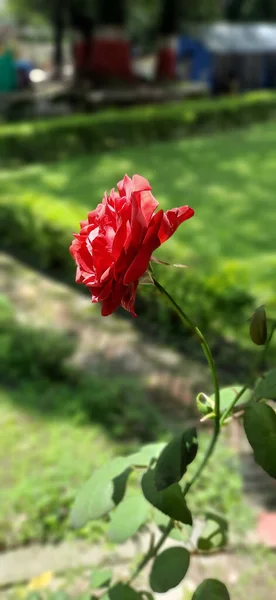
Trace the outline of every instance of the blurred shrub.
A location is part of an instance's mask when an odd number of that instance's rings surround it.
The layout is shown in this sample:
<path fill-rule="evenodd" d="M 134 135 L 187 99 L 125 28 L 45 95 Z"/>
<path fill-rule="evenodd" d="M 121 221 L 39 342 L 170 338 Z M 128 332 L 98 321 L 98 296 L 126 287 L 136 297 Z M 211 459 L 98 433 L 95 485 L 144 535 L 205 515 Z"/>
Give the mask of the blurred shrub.
<path fill-rule="evenodd" d="M 161 430 L 161 418 L 154 407 L 148 401 L 147 392 L 143 385 L 133 377 L 126 377 L 119 373 L 110 375 L 108 365 L 103 365 L 98 374 L 88 375 L 72 366 L 69 361 L 74 351 L 76 341 L 73 335 L 52 332 L 48 330 L 31 329 L 27 326 L 19 323 L 12 317 L 9 303 L 0 296 L 0 379 L 3 385 L 12 387 L 15 402 L 30 410 L 43 415 L 72 418 L 80 424 L 99 423 L 105 426 L 113 437 L 122 438 L 135 437 L 144 440 L 154 439 Z M 9 310 L 9 318 L 6 317 Z M 16 392 L 20 387 L 20 393 Z"/>
<path fill-rule="evenodd" d="M 2 161 L 23 162 L 51 161 L 86 152 L 96 152 L 117 149 L 121 146 L 147 143 L 151 140 L 164 140 L 202 133 L 208 133 L 249 124 L 253 122 L 267 120 L 276 116 L 276 96 L 274 92 L 255 92 L 243 96 L 215 99 L 208 99 L 161 105 L 146 106 L 121 110 L 108 110 L 92 115 L 77 115 L 21 124 L 0 126 L 0 157 Z"/>

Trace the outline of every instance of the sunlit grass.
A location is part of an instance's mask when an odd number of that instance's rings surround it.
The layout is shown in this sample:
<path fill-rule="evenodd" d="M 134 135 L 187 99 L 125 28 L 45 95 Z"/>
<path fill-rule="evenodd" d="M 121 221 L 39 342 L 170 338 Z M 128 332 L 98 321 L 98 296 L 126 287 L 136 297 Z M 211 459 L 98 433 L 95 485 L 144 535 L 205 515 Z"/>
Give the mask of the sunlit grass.
<path fill-rule="evenodd" d="M 16 203 L 31 205 L 34 211 L 73 230 L 78 229 L 78 221 L 99 202 L 105 190 L 113 187 L 126 171 L 130 176 L 137 172 L 148 178 L 153 186 L 153 192 L 164 209 L 188 203 L 196 210 L 195 218 L 181 227 L 175 235 L 159 252 L 164 257 L 172 258 L 210 276 L 222 272 L 235 272 L 241 286 L 248 286 L 260 300 L 274 304 L 276 300 L 273 288 L 276 266 L 275 237 L 276 225 L 276 124 L 270 123 L 245 130 L 229 132 L 210 137 L 150 144 L 144 148 L 129 148 L 116 152 L 80 157 L 72 160 L 51 165 L 42 164 L 0 172 L 0 198 Z"/>
<path fill-rule="evenodd" d="M 68 524 L 68 512 L 79 486 L 87 479 L 94 468 L 112 456 L 117 448 L 97 425 L 81 426 L 67 419 L 44 419 L 29 413 L 23 408 L 13 406 L 12 393 L 4 389 L 0 391 L 1 408 L 0 413 L 1 438 L 0 453 L 0 496 L 1 506 L 0 529 L 0 547 L 24 544 L 30 541 L 56 541 L 71 533 Z M 97 538 L 102 532 L 102 525 L 88 529 L 89 535 Z M 26 396 L 26 388 L 22 391 Z"/>

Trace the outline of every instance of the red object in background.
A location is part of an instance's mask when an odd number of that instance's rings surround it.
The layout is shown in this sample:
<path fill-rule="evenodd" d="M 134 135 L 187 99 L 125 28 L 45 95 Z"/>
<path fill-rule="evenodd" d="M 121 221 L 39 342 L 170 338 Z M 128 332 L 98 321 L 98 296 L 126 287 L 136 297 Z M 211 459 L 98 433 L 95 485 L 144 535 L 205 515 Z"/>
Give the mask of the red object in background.
<path fill-rule="evenodd" d="M 263 544 L 268 547 L 272 548 L 276 548 L 276 512 L 268 512 L 266 513 L 262 513 L 259 518 L 258 523 L 257 532 L 258 540 Z"/>
<path fill-rule="evenodd" d="M 91 66 L 93 46 L 93 39 L 89 40 L 77 40 L 73 45 L 73 49 L 74 65 L 77 72 L 81 74 L 91 74 Z"/>
<path fill-rule="evenodd" d="M 129 81 L 133 79 L 131 64 L 131 51 L 129 42 L 125 40 L 112 39 L 94 38 L 89 42 L 81 40 L 75 42 L 73 49 L 76 70 L 80 73 L 84 72 L 106 78 L 111 77 L 120 79 L 125 81 Z"/>
<path fill-rule="evenodd" d="M 158 54 L 157 67 L 157 76 L 159 79 L 172 80 L 176 79 L 176 52 L 175 48 L 167 46 L 169 47 L 161 47 Z"/>
<path fill-rule="evenodd" d="M 92 70 L 96 75 L 117 77 L 124 80 L 129 80 L 133 79 L 133 76 L 131 68 L 131 62 L 130 58 L 131 54 L 130 44 L 127 40 L 111 39 L 99 39 L 95 38 L 93 46 L 92 61 Z"/>

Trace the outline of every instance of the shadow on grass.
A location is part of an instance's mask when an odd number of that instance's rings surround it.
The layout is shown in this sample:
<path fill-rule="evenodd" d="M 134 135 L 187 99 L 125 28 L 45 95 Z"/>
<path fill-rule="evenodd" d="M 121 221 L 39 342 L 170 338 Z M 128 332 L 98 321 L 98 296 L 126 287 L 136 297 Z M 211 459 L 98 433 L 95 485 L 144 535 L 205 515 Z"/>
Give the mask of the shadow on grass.
<path fill-rule="evenodd" d="M 134 439 L 144 441 L 154 440 L 170 427 L 175 430 L 179 417 L 182 422 L 194 421 L 198 418 L 191 404 L 181 404 L 178 397 L 174 397 L 173 384 L 171 391 L 163 384 L 152 386 L 137 373 L 132 372 L 126 364 L 118 358 L 109 358 L 101 352 L 95 352 L 93 368 L 78 368 L 72 364 L 71 359 L 76 347 L 77 339 L 75 334 L 65 334 L 33 329 L 9 319 L 2 320 L 0 339 L 1 345 L 0 377 L 3 386 L 9 390 L 9 398 L 22 409 L 45 418 L 71 418 L 79 425 L 97 423 L 103 426 L 111 437 L 118 439 Z"/>

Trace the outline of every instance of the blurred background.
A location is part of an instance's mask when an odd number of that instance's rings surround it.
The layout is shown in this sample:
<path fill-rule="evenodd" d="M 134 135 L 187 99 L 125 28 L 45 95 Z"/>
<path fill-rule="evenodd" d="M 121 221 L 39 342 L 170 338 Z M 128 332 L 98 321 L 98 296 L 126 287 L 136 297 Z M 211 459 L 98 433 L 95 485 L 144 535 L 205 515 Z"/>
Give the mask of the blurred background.
<path fill-rule="evenodd" d="M 155 253 L 161 260 L 189 265 L 185 271 L 156 265 L 154 274 L 208 336 L 219 370 L 221 386 L 243 385 L 250 377 L 259 353 L 249 340 L 249 319 L 256 308 L 265 303 L 269 318 L 276 318 L 275 251 L 276 211 L 276 0 L 63 0 L 0 0 L 0 244 L 1 248 L 0 347 L 1 398 L 0 411 L 0 598 L 90 598 L 91 566 L 109 553 L 108 520 L 92 523 L 79 532 L 69 529 L 68 513 L 77 490 L 94 469 L 110 457 L 133 450 L 141 443 L 165 439 L 185 425 L 200 424 L 195 399 L 198 392 L 212 393 L 208 371 L 196 343 L 150 286 L 141 287 L 137 299 L 138 320 L 121 311 L 103 320 L 98 307 L 91 304 L 88 292 L 74 284 L 75 267 L 67 249 L 79 222 L 124 175 L 142 174 L 153 185 L 153 193 L 164 210 L 189 203 L 195 210 L 195 218 L 181 226 L 172 239 Z M 186 584 L 170 598 L 189 600 L 202 575 L 225 579 L 235 599 L 272 597 L 275 589 L 276 482 L 257 468 L 236 419 L 223 436 L 214 459 L 189 501 L 198 514 L 209 505 L 230 520 L 229 546 L 211 560 L 196 555 Z M 200 446 L 205 447 L 211 431 L 206 423 L 201 428 Z M 275 364 L 275 343 L 271 348 L 263 368 Z M 112 547 L 120 573 L 126 568 Z"/>

